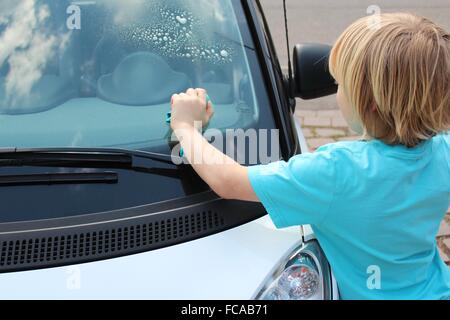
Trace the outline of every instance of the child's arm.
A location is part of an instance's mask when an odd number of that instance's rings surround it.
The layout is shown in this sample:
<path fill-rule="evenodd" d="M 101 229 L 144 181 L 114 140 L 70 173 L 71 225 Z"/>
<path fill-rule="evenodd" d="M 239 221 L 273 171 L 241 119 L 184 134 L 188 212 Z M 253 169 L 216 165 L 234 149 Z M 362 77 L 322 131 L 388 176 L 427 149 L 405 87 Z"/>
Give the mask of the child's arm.
<path fill-rule="evenodd" d="M 185 93 L 172 96 L 172 115 L 171 126 L 180 142 L 185 156 L 194 169 L 199 175 L 211 188 L 215 192 L 222 198 L 250 201 L 259 201 L 250 183 L 248 176 L 248 169 L 235 161 L 212 146 L 195 127 L 196 122 L 205 125 L 208 123 L 213 114 L 213 108 L 211 102 L 206 106 L 206 91 L 202 89 L 190 89 Z"/>

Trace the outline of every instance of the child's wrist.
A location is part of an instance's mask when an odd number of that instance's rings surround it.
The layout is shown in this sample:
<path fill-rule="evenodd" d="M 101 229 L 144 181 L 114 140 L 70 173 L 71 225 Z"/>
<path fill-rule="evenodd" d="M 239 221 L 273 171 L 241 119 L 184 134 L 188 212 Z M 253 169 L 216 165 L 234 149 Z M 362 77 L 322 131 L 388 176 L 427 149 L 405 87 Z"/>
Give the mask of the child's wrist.
<path fill-rule="evenodd" d="M 177 121 L 172 124 L 172 129 L 175 130 L 182 130 L 180 129 L 186 130 L 193 129 L 194 127 L 194 123 L 185 122 L 181 122 Z"/>
<path fill-rule="evenodd" d="M 175 123 L 172 125 L 172 129 L 175 134 L 179 140 L 182 140 L 184 135 L 191 135 L 195 132 L 201 132 L 202 130 L 201 126 L 201 122 L 196 123 L 184 122 L 178 122 L 180 123 Z M 198 125 L 199 127 L 196 126 Z"/>

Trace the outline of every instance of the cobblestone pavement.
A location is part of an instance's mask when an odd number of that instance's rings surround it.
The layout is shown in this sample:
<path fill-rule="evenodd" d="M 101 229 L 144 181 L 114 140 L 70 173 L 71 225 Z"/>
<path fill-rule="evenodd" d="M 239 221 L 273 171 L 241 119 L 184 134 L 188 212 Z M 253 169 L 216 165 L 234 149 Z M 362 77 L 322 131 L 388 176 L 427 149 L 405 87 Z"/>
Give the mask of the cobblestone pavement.
<path fill-rule="evenodd" d="M 356 140 L 360 138 L 349 129 L 344 119 L 339 110 L 308 110 L 297 108 L 295 114 L 299 119 L 302 125 L 304 135 L 310 148 L 312 151 L 325 144 L 346 140 Z M 450 207 L 444 220 L 442 221 L 440 230 L 437 237 L 437 242 L 439 246 L 441 255 L 446 262 L 450 267 Z"/>

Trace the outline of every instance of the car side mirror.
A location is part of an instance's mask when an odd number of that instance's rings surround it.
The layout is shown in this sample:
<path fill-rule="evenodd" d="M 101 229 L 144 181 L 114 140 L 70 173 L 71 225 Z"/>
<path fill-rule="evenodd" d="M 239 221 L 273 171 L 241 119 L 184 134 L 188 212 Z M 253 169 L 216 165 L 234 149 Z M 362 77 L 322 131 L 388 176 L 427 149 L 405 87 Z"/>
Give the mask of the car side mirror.
<path fill-rule="evenodd" d="M 335 81 L 329 72 L 328 63 L 330 53 L 332 47 L 324 44 L 308 43 L 295 45 L 293 56 L 293 65 L 294 75 L 292 87 L 294 95 L 295 96 L 306 100 L 318 98 L 336 93 L 338 87 Z"/>

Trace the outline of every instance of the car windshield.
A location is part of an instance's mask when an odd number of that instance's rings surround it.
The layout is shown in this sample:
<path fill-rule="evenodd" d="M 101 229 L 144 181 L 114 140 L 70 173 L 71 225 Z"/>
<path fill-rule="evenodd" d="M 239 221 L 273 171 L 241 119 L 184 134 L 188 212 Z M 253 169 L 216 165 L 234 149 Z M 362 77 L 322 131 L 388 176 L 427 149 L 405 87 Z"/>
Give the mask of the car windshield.
<path fill-rule="evenodd" d="M 0 0 L 0 147 L 32 148 L 55 147 L 111 147 L 146 150 L 167 149 L 171 130 L 165 121 L 171 95 L 191 87 L 206 88 L 215 106 L 216 112 L 210 126 L 219 129 L 255 127 L 270 128 L 271 124 L 261 114 L 259 106 L 267 103 L 253 45 L 250 37 L 243 35 L 243 13 L 234 0 L 97 0 L 93 1 L 45 0 Z"/>

